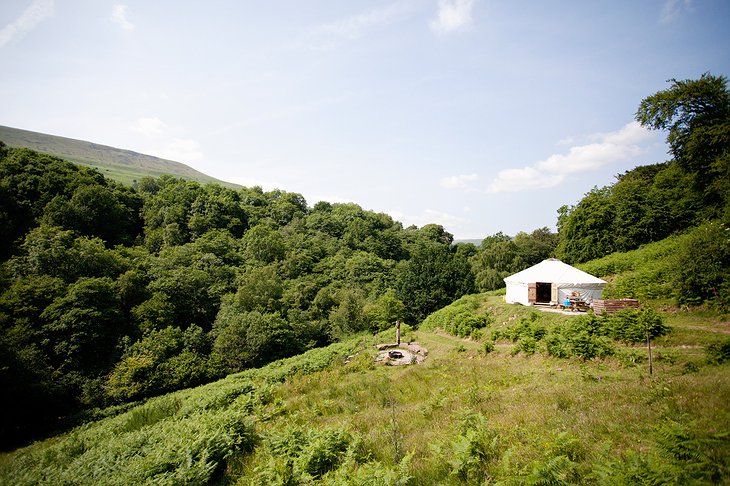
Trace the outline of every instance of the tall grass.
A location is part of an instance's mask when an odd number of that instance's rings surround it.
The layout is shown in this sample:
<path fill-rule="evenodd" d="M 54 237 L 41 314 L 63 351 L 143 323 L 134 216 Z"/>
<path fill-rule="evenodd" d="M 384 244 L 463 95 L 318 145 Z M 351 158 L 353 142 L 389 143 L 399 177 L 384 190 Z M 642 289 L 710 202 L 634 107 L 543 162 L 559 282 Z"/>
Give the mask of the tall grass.
<path fill-rule="evenodd" d="M 392 342 L 393 330 L 352 340 L 231 376 L 216 383 L 159 397 L 112 417 L 80 427 L 71 433 L 1 456 L 0 481 L 4 484 L 205 484 L 359 484 L 380 485 L 485 484 L 632 484 L 721 483 L 730 481 L 730 362 L 706 361 L 704 346 L 684 347 L 681 331 L 663 337 L 653 375 L 648 375 L 642 346 L 612 340 L 613 355 L 558 357 L 547 352 L 545 341 L 558 327 L 565 331 L 581 324 L 587 334 L 592 325 L 580 317 L 533 313 L 528 309 L 504 304 L 498 296 L 483 296 L 471 303 L 469 312 L 489 314 L 491 322 L 481 339 L 492 344 L 491 353 L 484 352 L 484 343 L 425 329 L 407 330 L 410 339 L 417 340 L 430 351 L 422 365 L 393 367 L 374 365 L 374 342 Z M 535 353 L 512 352 L 525 336 L 536 341 Z M 707 334 L 723 325 L 706 323 Z"/>

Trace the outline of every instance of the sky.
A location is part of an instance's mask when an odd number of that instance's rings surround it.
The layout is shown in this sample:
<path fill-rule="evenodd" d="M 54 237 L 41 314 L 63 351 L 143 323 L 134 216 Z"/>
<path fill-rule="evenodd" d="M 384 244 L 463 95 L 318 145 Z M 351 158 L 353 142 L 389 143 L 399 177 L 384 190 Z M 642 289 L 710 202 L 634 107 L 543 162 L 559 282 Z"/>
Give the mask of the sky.
<path fill-rule="evenodd" d="M 438 223 L 458 239 L 480 239 L 501 231 L 509 235 L 544 227 L 555 230 L 558 207 L 575 204 L 592 188 L 613 184 L 616 176 L 637 166 L 667 161 L 666 133 L 646 130 L 633 120 L 641 99 L 670 86 L 669 79 L 695 79 L 704 73 L 730 76 L 730 3 L 726 0 L 601 0 L 597 1 L 489 0 L 329 0 L 208 1 L 2 0 L 0 10 L 0 125 L 80 139 L 179 161 L 223 181 L 303 194 L 310 206 L 320 201 L 357 203 L 365 209 L 388 214 L 405 226 Z"/>

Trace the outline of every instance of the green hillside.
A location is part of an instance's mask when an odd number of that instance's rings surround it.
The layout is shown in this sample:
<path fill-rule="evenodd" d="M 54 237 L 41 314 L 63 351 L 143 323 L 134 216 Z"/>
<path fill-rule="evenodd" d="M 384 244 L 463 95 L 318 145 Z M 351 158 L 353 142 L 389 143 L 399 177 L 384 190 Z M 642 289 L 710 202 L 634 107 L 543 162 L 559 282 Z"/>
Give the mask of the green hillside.
<path fill-rule="evenodd" d="M 163 483 L 274 484 L 643 484 L 725 483 L 730 480 L 730 347 L 728 321 L 706 315 L 668 312 L 662 314 L 669 333 L 654 340 L 653 375 L 648 374 L 646 347 L 601 337 L 598 329 L 609 322 L 590 317 L 535 312 L 525 307 L 504 304 L 501 296 L 483 294 L 466 297 L 442 311 L 484 317 L 479 339 L 460 339 L 426 323 L 418 331 L 406 330 L 405 340 L 416 340 L 429 351 L 423 364 L 398 367 L 375 365 L 376 343 L 393 342 L 393 330 L 374 336 L 359 335 L 346 341 L 234 375 L 211 384 L 154 398 L 146 402 L 98 413 L 106 417 L 55 438 L 1 456 L 0 475 L 4 484 L 95 484 Z M 551 348 L 561 328 L 576 331 L 566 348 L 586 354 L 561 359 Z"/>
<path fill-rule="evenodd" d="M 557 235 L 545 227 L 511 236 L 497 232 L 479 244 L 453 244 L 453 236 L 436 224 L 407 228 L 390 217 L 354 205 L 319 202 L 311 208 L 301 194 L 205 184 L 174 177 L 144 178 L 133 188 L 55 156 L 0 144 L 0 390 L 0 449 L 0 484 L 723 484 L 730 484 L 730 190 L 730 95 L 725 78 L 703 75 L 699 80 L 673 81 L 671 87 L 642 101 L 636 118 L 647 128 L 668 129 L 673 161 L 629 170 L 612 185 L 590 191 L 577 205 L 558 209 Z M 638 298 L 642 307 L 607 316 L 505 304 L 502 278 L 554 255 L 608 281 L 604 296 Z M 419 342 L 418 355 L 401 357 L 409 365 L 389 367 L 399 358 L 375 347 L 394 340 L 393 322 L 404 323 L 404 342 Z"/>
<path fill-rule="evenodd" d="M 75 163 L 95 168 L 108 177 L 119 182 L 129 185 L 145 176 L 158 177 L 166 174 L 203 183 L 216 183 L 236 189 L 237 185 L 225 182 L 206 175 L 184 164 L 139 153 L 84 141 L 3 126 L 0 126 L 0 141 L 11 147 L 20 147 L 29 148 L 38 152 L 57 156 Z"/>
<path fill-rule="evenodd" d="M 667 304 L 677 270 L 676 255 L 708 230 L 701 228 L 635 250 L 586 263 L 582 267 L 608 280 L 607 295 L 640 297 L 644 308 L 605 318 L 589 314 L 544 312 L 505 303 L 501 292 L 468 295 L 426 317 L 418 329 L 405 328 L 402 341 L 417 342 L 428 351 L 424 363 L 398 367 L 376 364 L 377 344 L 394 342 L 394 330 L 360 335 L 203 386 L 89 414 L 97 420 L 59 436 L 1 456 L 0 477 L 9 484 L 96 483 L 123 484 L 143 482 L 237 484 L 726 484 L 730 479 L 730 324 L 727 314 L 706 308 L 680 309 Z M 651 373 L 645 337 L 652 336 Z"/>

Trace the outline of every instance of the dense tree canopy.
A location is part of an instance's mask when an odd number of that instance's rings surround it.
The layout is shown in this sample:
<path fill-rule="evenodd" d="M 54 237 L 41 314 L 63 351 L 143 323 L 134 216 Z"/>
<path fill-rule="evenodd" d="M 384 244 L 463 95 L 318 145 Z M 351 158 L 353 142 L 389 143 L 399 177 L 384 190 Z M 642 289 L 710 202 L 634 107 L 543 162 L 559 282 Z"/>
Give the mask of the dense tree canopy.
<path fill-rule="evenodd" d="M 708 220 L 721 219 L 726 224 L 730 222 L 730 110 L 730 94 L 725 77 L 705 74 L 696 80 L 670 81 L 671 87 L 647 97 L 640 104 L 635 117 L 646 128 L 666 130 L 672 160 L 665 163 L 638 167 L 619 176 L 613 185 L 591 190 L 576 206 L 559 209 L 558 227 L 560 240 L 557 255 L 567 262 L 583 262 L 618 251 L 627 251 L 687 229 Z"/>
<path fill-rule="evenodd" d="M 538 263 L 547 258 L 552 257 L 558 242 L 557 234 L 552 233 L 547 227 L 535 229 L 532 233 L 520 232 L 513 238 L 499 232 L 484 239 L 479 250 L 473 253 L 470 259 L 475 278 L 476 288 L 481 291 L 495 290 L 504 287 L 504 278 L 512 274 Z"/>
<path fill-rule="evenodd" d="M 388 215 L 367 211 L 355 204 L 318 202 L 310 208 L 300 194 L 257 187 L 234 189 L 168 177 L 141 179 L 134 190 L 109 181 L 97 171 L 25 149 L 11 149 L 0 143 L 0 386 L 14 399 L 0 401 L 0 436 L 5 445 L 58 425 L 61 420 L 86 409 L 139 399 L 196 384 L 341 339 L 351 333 L 380 331 L 399 320 L 416 326 L 428 314 L 469 293 L 501 288 L 504 277 L 554 255 L 568 262 L 582 262 L 617 251 L 626 251 L 700 224 L 703 228 L 675 257 L 684 270 L 676 285 L 689 305 L 708 299 L 729 300 L 727 239 L 730 147 L 730 109 L 726 78 L 706 75 L 695 81 L 672 81 L 671 87 L 643 100 L 636 118 L 647 127 L 667 130 L 673 161 L 629 170 L 611 186 L 593 189 L 574 206 L 559 208 L 558 235 L 544 227 L 510 237 L 501 233 L 486 237 L 480 246 L 453 242 L 453 236 L 438 224 L 405 228 Z"/>
<path fill-rule="evenodd" d="M 96 172 L 53 157 L 0 145 L 0 310 L 0 384 L 15 393 L 15 401 L 2 403 L 0 434 L 7 442 L 28 433 L 34 425 L 51 424 L 58 418 L 86 408 L 137 399 L 191 385 L 332 342 L 354 332 L 380 330 L 400 319 L 415 325 L 425 315 L 474 289 L 468 255 L 452 245 L 453 237 L 438 225 L 405 229 L 388 215 L 369 212 L 357 205 L 320 202 L 309 208 L 301 195 L 278 190 L 267 192 L 258 187 L 237 190 L 168 177 L 141 179 L 134 189 L 119 186 Z M 29 405 L 40 399 L 52 405 L 46 414 Z"/>
<path fill-rule="evenodd" d="M 695 178 L 696 188 L 704 192 L 707 202 L 716 203 L 718 198 L 725 198 L 727 193 L 721 194 L 717 189 L 728 189 L 727 184 L 717 188 L 713 183 L 722 178 L 727 183 L 730 151 L 730 92 L 727 85 L 727 78 L 706 73 L 696 80 L 686 80 L 678 81 L 672 78 L 670 88 L 656 93 L 642 100 L 636 115 L 637 120 L 648 128 L 667 130 L 667 142 L 675 161 L 689 173 L 693 174 Z"/>

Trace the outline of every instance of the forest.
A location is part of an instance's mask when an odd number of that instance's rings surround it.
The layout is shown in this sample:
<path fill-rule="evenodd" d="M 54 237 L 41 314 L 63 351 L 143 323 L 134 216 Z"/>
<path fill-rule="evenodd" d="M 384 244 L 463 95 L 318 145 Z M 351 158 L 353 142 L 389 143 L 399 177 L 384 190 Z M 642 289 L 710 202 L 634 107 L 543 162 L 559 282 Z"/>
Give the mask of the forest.
<path fill-rule="evenodd" d="M 730 217 L 730 98 L 726 78 L 707 74 L 696 80 L 674 81 L 669 89 L 643 99 L 636 116 L 645 127 L 667 130 L 672 159 L 660 165 L 640 166 L 617 177 L 615 184 L 591 190 L 578 204 L 558 209 L 557 234 L 544 227 L 512 236 L 499 233 L 486 237 L 480 246 L 456 243 L 442 226 L 405 227 L 387 215 L 362 209 L 358 204 L 318 202 L 311 207 L 300 194 L 254 187 L 237 190 L 170 177 L 143 178 L 131 188 L 105 178 L 100 172 L 41 153 L 0 145 L 0 383 L 6 398 L 0 401 L 0 436 L 5 449 L 88 420 L 110 406 L 124 407 L 139 400 L 213 381 L 227 375 L 338 342 L 356 333 L 378 333 L 399 319 L 416 327 L 427 316 L 465 295 L 503 287 L 503 277 L 553 256 L 575 264 L 640 247 L 698 226 L 706 229 L 677 253 L 676 293 L 669 296 L 679 304 L 708 304 L 726 310 L 730 302 L 730 252 L 727 234 Z"/>

